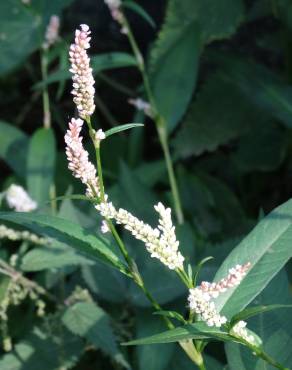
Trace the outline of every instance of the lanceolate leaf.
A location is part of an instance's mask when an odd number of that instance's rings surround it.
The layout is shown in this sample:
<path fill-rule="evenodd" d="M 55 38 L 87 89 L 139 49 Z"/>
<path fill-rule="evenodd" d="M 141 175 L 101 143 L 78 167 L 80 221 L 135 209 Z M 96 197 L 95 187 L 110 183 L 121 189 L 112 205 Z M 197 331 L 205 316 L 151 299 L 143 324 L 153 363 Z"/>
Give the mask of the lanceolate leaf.
<path fill-rule="evenodd" d="M 131 128 L 140 127 L 144 126 L 144 124 L 140 123 L 129 123 L 131 124 L 126 124 L 115 127 L 106 131 L 105 133 L 106 137 L 110 136 L 116 133 L 131 129 Z"/>
<path fill-rule="evenodd" d="M 79 225 L 58 217 L 45 215 L 22 213 L 12 213 L 14 212 L 6 213 L 0 213 L 0 220 L 8 221 L 28 228 L 37 233 L 39 233 L 50 237 L 68 245 L 87 257 L 98 260 L 118 269 L 123 273 L 128 274 L 126 266 L 121 262 L 119 258 L 110 248 L 110 247 L 104 239 L 90 233 L 81 227 Z"/>
<path fill-rule="evenodd" d="M 126 345 L 141 345 L 148 344 L 169 343 L 176 342 L 189 339 L 196 339 L 200 340 L 204 339 L 217 340 L 224 340 L 228 341 L 232 339 L 231 338 L 228 333 L 224 331 L 217 328 L 209 327 L 205 324 L 201 322 L 202 323 L 191 324 L 166 331 L 152 336 L 141 339 L 134 340 L 123 344 Z"/>
<path fill-rule="evenodd" d="M 234 288 L 220 295 L 216 301 L 217 309 L 229 318 L 243 309 L 262 291 L 269 282 L 292 256 L 292 250 L 291 246 L 292 238 L 292 200 L 289 201 L 280 206 L 273 211 L 255 227 L 253 231 L 231 252 L 222 265 L 216 275 L 215 280 L 217 281 L 226 276 L 229 269 L 237 264 L 244 264 L 251 261 L 251 267 L 240 284 Z"/>
<path fill-rule="evenodd" d="M 238 322 L 242 320 L 246 320 L 254 316 L 268 312 L 280 309 L 283 309 L 292 308 L 292 305 L 278 304 L 272 304 L 274 305 L 269 305 L 265 306 L 265 305 L 250 307 L 233 316 L 231 321 L 231 325 L 235 325 Z"/>
<path fill-rule="evenodd" d="M 151 27 L 155 28 L 156 26 L 156 25 L 152 17 L 144 10 L 142 6 L 133 1 L 125 1 L 121 4 L 123 4 L 123 7 L 130 9 L 140 15 Z"/>

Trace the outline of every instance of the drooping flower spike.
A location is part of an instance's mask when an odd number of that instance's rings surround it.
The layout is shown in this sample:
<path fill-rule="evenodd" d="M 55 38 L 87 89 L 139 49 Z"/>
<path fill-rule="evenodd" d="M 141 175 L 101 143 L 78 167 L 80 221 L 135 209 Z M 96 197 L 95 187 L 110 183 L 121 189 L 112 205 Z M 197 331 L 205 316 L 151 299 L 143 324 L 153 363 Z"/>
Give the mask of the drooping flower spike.
<path fill-rule="evenodd" d="M 46 30 L 45 36 L 45 40 L 43 44 L 43 48 L 46 49 L 50 48 L 52 45 L 56 43 L 59 37 L 60 19 L 57 15 L 52 15 L 50 19 L 49 23 Z"/>
<path fill-rule="evenodd" d="M 154 228 L 140 220 L 127 211 L 121 208 L 117 210 L 110 201 L 96 205 L 96 209 L 100 212 L 102 216 L 109 219 L 114 219 L 119 224 L 123 225 L 135 238 L 144 242 L 148 251 L 151 255 L 151 257 L 159 259 L 166 266 L 171 269 L 182 269 L 184 258 L 180 252 L 178 251 L 179 243 L 176 239 L 175 228 L 172 223 L 171 216 L 171 212 L 170 208 L 166 208 L 160 203 L 154 207 L 155 209 L 160 215 L 158 228 Z"/>

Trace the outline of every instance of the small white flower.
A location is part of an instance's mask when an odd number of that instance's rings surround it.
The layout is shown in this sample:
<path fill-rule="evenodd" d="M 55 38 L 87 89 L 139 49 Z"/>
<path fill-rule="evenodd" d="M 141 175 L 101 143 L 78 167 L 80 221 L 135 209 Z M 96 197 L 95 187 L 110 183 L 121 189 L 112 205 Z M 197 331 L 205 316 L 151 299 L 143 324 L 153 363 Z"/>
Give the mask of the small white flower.
<path fill-rule="evenodd" d="M 43 48 L 46 49 L 47 49 L 54 44 L 55 44 L 59 37 L 60 19 L 57 15 L 52 15 L 48 24 L 45 36 L 45 41 L 43 44 Z"/>
<path fill-rule="evenodd" d="M 96 209 L 100 212 L 103 217 L 110 219 L 115 219 L 117 223 L 123 225 L 135 238 L 144 242 L 148 251 L 151 255 L 151 257 L 159 259 L 166 266 L 171 269 L 182 269 L 184 258 L 178 250 L 179 243 L 176 239 L 174 226 L 172 225 L 170 209 L 166 209 L 160 202 L 155 208 L 160 215 L 158 228 L 154 228 L 140 220 L 127 211 L 121 208 L 117 210 L 115 208 L 111 202 L 105 202 L 100 204 L 96 205 Z"/>
<path fill-rule="evenodd" d="M 234 336 L 241 338 L 250 343 L 253 344 L 255 343 L 255 337 L 248 333 L 248 332 L 246 328 L 247 323 L 244 321 L 239 321 L 237 324 L 232 327 L 231 332 Z"/>
<path fill-rule="evenodd" d="M 104 234 L 108 233 L 110 230 L 106 221 L 103 220 L 102 223 L 101 228 L 101 232 Z"/>
<path fill-rule="evenodd" d="M 135 98 L 137 99 L 130 99 L 128 100 L 129 104 L 133 105 L 137 110 L 144 112 L 144 114 L 150 117 L 153 117 L 153 114 L 151 106 L 149 103 L 140 98 Z"/>
<path fill-rule="evenodd" d="M 24 188 L 18 185 L 12 184 L 6 191 L 5 193 L 6 199 L 8 206 L 18 212 L 29 212 L 34 210 L 37 209 L 37 203 L 33 200 L 32 200 L 28 194 L 24 189 Z"/>
<path fill-rule="evenodd" d="M 99 129 L 95 134 L 95 140 L 100 141 L 105 139 L 106 137 L 106 136 L 103 130 L 101 129 Z"/>
<path fill-rule="evenodd" d="M 211 327 L 213 326 L 220 327 L 227 322 L 226 316 L 221 316 L 216 310 L 214 302 L 210 301 L 210 296 L 204 293 L 200 288 L 197 287 L 190 289 L 188 298 L 190 309 L 194 311 L 198 315 L 198 319 L 204 321 L 207 325 Z"/>

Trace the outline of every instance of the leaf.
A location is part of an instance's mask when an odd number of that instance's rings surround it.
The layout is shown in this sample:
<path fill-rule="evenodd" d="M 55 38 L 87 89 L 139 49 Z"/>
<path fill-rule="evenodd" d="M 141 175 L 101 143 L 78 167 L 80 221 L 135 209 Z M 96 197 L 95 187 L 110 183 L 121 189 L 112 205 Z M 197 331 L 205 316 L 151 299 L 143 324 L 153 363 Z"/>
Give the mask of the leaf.
<path fill-rule="evenodd" d="M 109 319 L 106 313 L 92 302 L 79 302 L 70 307 L 67 308 L 62 318 L 62 321 L 66 328 L 74 334 L 85 338 L 96 347 L 100 349 L 109 355 L 115 358 L 117 362 L 123 363 L 125 367 L 128 367 L 123 359 L 121 354 L 118 350 L 113 332 L 110 326 Z"/>
<path fill-rule="evenodd" d="M 243 17 L 243 4 L 242 0 L 223 0 L 215 2 L 214 0 L 170 0 L 168 6 L 165 21 L 159 34 L 150 57 L 151 84 L 153 89 L 155 101 L 159 111 L 165 119 L 167 123 L 169 131 L 173 130 L 184 114 L 189 103 L 196 84 L 200 54 L 204 45 L 214 40 L 230 36 L 236 29 Z"/>
<path fill-rule="evenodd" d="M 106 131 L 105 133 L 106 137 L 108 137 L 117 133 L 120 132 L 131 129 L 136 127 L 140 127 L 144 126 L 144 124 L 138 123 L 129 123 L 131 124 L 126 124 L 115 127 Z"/>
<path fill-rule="evenodd" d="M 253 171 L 271 171 L 276 169 L 280 166 L 284 159 L 287 151 L 287 134 L 285 130 L 272 122 L 267 122 L 265 125 L 261 124 L 256 124 L 252 130 L 241 138 L 233 158 L 239 169 L 245 173 Z"/>
<path fill-rule="evenodd" d="M 154 315 L 158 315 L 163 316 L 170 318 L 175 319 L 183 323 L 186 323 L 186 321 L 182 315 L 175 311 L 171 311 L 159 310 L 161 311 L 156 311 L 152 314 Z"/>
<path fill-rule="evenodd" d="M 0 76 L 8 72 L 23 62 L 26 57 L 37 48 L 39 41 L 38 35 L 41 22 L 41 20 L 27 7 L 17 0 L 0 1 L 0 32 L 1 36 L 0 43 L 0 52 L 1 56 L 0 67 Z M 21 47 L 16 47 L 19 41 L 21 39 Z"/>
<path fill-rule="evenodd" d="M 231 325 L 235 325 L 238 322 L 242 320 L 244 321 L 254 316 L 279 309 L 292 308 L 292 305 L 274 304 L 273 305 L 269 305 L 265 306 L 265 305 L 260 306 L 256 306 L 250 307 L 233 316 L 231 320 Z"/>
<path fill-rule="evenodd" d="M 30 141 L 27 164 L 27 188 L 32 198 L 38 202 L 39 206 L 41 206 L 50 199 L 50 188 L 53 182 L 55 169 L 56 147 L 55 139 L 53 131 L 51 129 L 43 128 L 39 128 L 35 133 Z"/>
<path fill-rule="evenodd" d="M 194 370 L 194 364 L 180 347 L 177 347 L 174 355 L 169 365 L 171 365 L 166 369 L 169 370 Z M 223 369 L 223 365 L 217 361 L 217 360 L 210 356 L 205 354 L 203 356 L 204 360 L 206 369 L 211 370 L 221 370 Z"/>
<path fill-rule="evenodd" d="M 133 1 L 125 1 L 122 3 L 123 7 L 127 8 L 133 11 L 142 17 L 152 28 L 156 28 L 156 25 L 152 17 L 138 4 Z"/>
<path fill-rule="evenodd" d="M 97 263 L 92 266 L 82 266 L 82 276 L 84 280 L 90 289 L 100 297 L 105 300 L 116 303 L 121 303 L 127 301 L 128 297 L 128 280 L 124 276 L 114 269 L 101 263 Z"/>
<path fill-rule="evenodd" d="M 57 240 L 59 242 L 64 243 L 78 251 L 80 253 L 93 260 L 97 260 L 116 268 L 124 274 L 128 274 L 126 266 L 121 262 L 119 258 L 110 248 L 107 242 L 102 238 L 92 234 L 85 229 L 74 223 L 58 217 L 46 215 L 22 213 L 11 213 L 0 212 L 0 219 L 18 224 L 31 230 Z"/>
<path fill-rule="evenodd" d="M 291 244 L 292 236 L 292 199 L 274 210 L 257 225 L 253 230 L 228 256 L 221 266 L 215 277 L 215 281 L 220 280 L 228 274 L 228 270 L 238 264 L 244 264 L 250 261 L 252 265 L 241 283 L 237 286 L 220 295 L 215 303 L 218 310 L 229 318 L 236 314 L 243 309 L 266 287 L 269 282 L 292 256 Z"/>
<path fill-rule="evenodd" d="M 248 327 L 250 328 L 260 336 L 263 342 L 263 347 L 264 351 L 277 361 L 281 363 L 285 368 L 291 368 L 292 364 L 292 355 L 291 351 L 292 339 L 291 309 L 284 309 L 261 313 L 248 321 Z M 270 283 L 254 301 L 253 305 L 263 305 L 272 306 L 276 303 L 278 305 L 291 305 L 292 301 L 289 284 L 286 271 L 283 269 Z M 232 343 L 229 343 L 225 346 L 230 370 L 244 370 L 248 369 L 267 370 L 272 370 L 275 368 L 262 360 L 254 356 L 242 346 L 238 346 Z"/>
<path fill-rule="evenodd" d="M 191 104 L 189 110 L 174 140 L 174 146 L 177 156 L 185 158 L 194 155 L 198 156 L 207 151 L 212 152 L 216 150 L 219 146 L 224 145 L 246 132 L 253 122 L 257 122 L 260 117 L 257 111 L 251 109 L 249 101 L 243 98 L 241 92 L 237 89 L 231 83 L 226 81 L 222 75 L 217 73 L 209 78 L 199 93 L 197 98 Z"/>
<path fill-rule="evenodd" d="M 133 56 L 129 54 L 121 52 L 113 52 L 111 53 L 107 53 L 95 55 L 91 57 L 91 65 L 94 74 L 98 74 L 100 72 L 111 69 L 118 68 L 131 67 L 136 66 L 137 62 Z M 33 88 L 36 89 L 41 89 L 50 84 L 55 82 L 64 81 L 71 78 L 72 74 L 67 70 L 59 70 L 50 74 L 46 80 L 36 83 Z"/>
<path fill-rule="evenodd" d="M 0 366 L 2 370 L 59 370 L 61 365 L 70 369 L 82 355 L 84 345 L 78 337 L 74 337 L 64 330 L 63 333 L 62 338 L 58 338 L 56 334 L 53 336 L 47 336 L 40 328 L 34 328 L 33 332 L 28 335 L 25 339 L 18 343 L 16 345 L 13 351 L 2 356 L 0 360 Z"/>
<path fill-rule="evenodd" d="M 0 138 L 0 158 L 4 160 L 19 176 L 24 177 L 26 172 L 26 160 L 28 145 L 28 140 L 27 135 L 15 127 L 8 123 L 0 121 L 0 129 L 1 133 Z"/>
<path fill-rule="evenodd" d="M 93 264 L 93 261 L 80 255 L 70 248 L 62 246 L 51 246 L 47 247 L 43 246 L 43 247 L 29 251 L 22 259 L 21 269 L 24 271 L 40 271 L 48 269 L 56 269 L 74 265 Z"/>
<path fill-rule="evenodd" d="M 175 348 L 174 344 L 158 344 L 156 345 L 150 345 L 140 346 L 135 349 L 136 354 L 138 359 L 138 370 L 165 370 L 169 367 Z M 148 312 L 139 311 L 139 314 L 137 315 L 136 328 L 136 334 L 138 338 L 144 337 L 154 333 L 158 333 L 165 329 L 165 324 L 162 319 L 155 317 Z"/>
<path fill-rule="evenodd" d="M 224 73 L 225 79 L 239 88 L 249 101 L 262 110 L 263 114 L 269 113 L 275 118 L 279 119 L 286 127 L 291 128 L 292 126 L 292 86 L 288 84 L 267 68 L 262 65 L 257 64 L 251 61 L 244 60 L 230 55 L 221 55 L 215 54 L 214 57 L 222 68 Z"/>
<path fill-rule="evenodd" d="M 177 342 L 189 339 L 195 339 L 200 340 L 207 339 L 220 340 L 224 340 L 228 341 L 232 339 L 231 338 L 228 333 L 224 331 L 217 328 L 212 327 L 208 327 L 205 323 L 202 322 L 194 324 L 191 324 L 173 329 L 154 335 L 141 339 L 134 340 L 121 345 L 144 345 L 149 344 L 168 343 Z"/>
<path fill-rule="evenodd" d="M 190 100 L 196 84 L 201 46 L 198 26 L 196 20 L 195 13 L 192 9 L 192 1 L 185 1 L 171 0 L 168 4 L 166 18 L 150 56 L 151 83 L 156 104 L 159 112 L 165 118 L 169 132 L 175 128 L 185 111 Z"/>

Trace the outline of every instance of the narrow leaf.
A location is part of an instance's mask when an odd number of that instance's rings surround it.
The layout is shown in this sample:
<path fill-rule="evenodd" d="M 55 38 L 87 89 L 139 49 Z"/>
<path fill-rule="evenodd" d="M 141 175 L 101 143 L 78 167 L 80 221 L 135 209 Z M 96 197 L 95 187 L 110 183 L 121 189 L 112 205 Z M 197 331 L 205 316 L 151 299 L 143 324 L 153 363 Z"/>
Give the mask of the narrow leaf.
<path fill-rule="evenodd" d="M 128 273 L 126 266 L 121 262 L 119 258 L 110 248 L 110 246 L 105 239 L 92 234 L 77 224 L 58 217 L 31 213 L 30 214 L 26 213 L 0 212 L 0 219 L 14 223 L 30 229 L 35 232 L 48 236 L 75 249 L 80 253 L 91 259 L 97 260 L 110 265 L 116 268 L 123 273 L 127 275 Z"/>
<path fill-rule="evenodd" d="M 238 322 L 242 320 L 246 320 L 254 316 L 264 313 L 279 309 L 292 308 L 292 305 L 280 304 L 275 304 L 266 306 L 265 305 L 250 307 L 233 316 L 231 322 L 232 327 L 234 325 Z"/>
<path fill-rule="evenodd" d="M 131 124 L 126 124 L 115 127 L 106 131 L 105 133 L 106 137 L 108 137 L 119 132 L 120 132 L 131 129 L 131 128 L 140 127 L 144 126 L 144 124 L 140 123 L 129 123 Z"/>
<path fill-rule="evenodd" d="M 156 25 L 152 17 L 138 4 L 132 1 L 124 1 L 122 4 L 123 6 L 135 12 L 143 18 L 152 28 L 156 28 Z"/>

